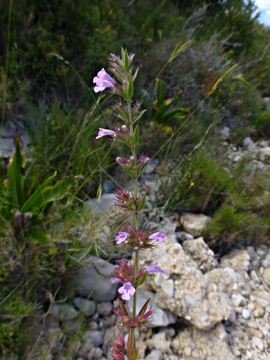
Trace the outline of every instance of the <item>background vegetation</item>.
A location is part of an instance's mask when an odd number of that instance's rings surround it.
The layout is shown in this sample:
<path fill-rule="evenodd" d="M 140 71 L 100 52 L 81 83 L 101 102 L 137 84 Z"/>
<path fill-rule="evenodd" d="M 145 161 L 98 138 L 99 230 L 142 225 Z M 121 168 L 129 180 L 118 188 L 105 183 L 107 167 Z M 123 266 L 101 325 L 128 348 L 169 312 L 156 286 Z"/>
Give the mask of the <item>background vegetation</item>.
<path fill-rule="evenodd" d="M 93 93 L 92 79 L 100 68 L 108 66 L 108 53 L 119 53 L 121 46 L 135 53 L 135 65 L 140 67 L 136 96 L 144 100 L 143 106 L 148 110 L 141 122 L 141 147 L 144 153 L 159 158 L 161 165 L 161 185 L 156 206 L 164 207 L 166 212 L 177 211 L 202 212 L 213 217 L 203 237 L 220 254 L 235 246 L 250 244 L 255 246 L 269 238 L 270 225 L 269 216 L 270 199 L 268 173 L 262 170 L 249 168 L 251 158 L 245 157 L 228 171 L 228 162 L 220 145 L 219 129 L 227 125 L 230 129 L 229 143 L 239 145 L 247 135 L 255 141 L 268 140 L 270 135 L 269 117 L 270 113 L 269 105 L 263 98 L 270 95 L 270 70 L 269 29 L 258 23 L 252 1 L 232 0 L 179 0 L 149 1 L 93 0 L 17 1 L 5 0 L 0 3 L 0 106 L 2 127 L 12 124 L 18 130 L 25 128 L 30 137 L 29 159 L 25 159 L 22 151 L 18 146 L 16 168 L 8 166 L 8 159 L 2 159 L 0 190 L 0 355 L 21 358 L 25 347 L 25 330 L 38 308 L 46 308 L 65 277 L 76 264 L 76 254 L 89 253 L 108 258 L 113 256 L 114 249 L 105 246 L 98 241 L 98 229 L 103 226 L 102 219 L 83 213 L 83 202 L 90 197 L 95 197 L 106 180 L 120 181 L 114 166 L 114 159 L 121 149 L 104 141 L 95 142 L 98 127 L 110 128 L 114 120 L 108 106 L 114 99 L 108 94 L 98 96 Z M 26 211 L 32 214 L 14 213 L 18 209 L 22 209 L 12 196 L 12 189 L 19 189 L 23 199 L 28 199 L 57 171 L 51 183 L 53 195 L 52 200 L 40 207 L 34 205 Z M 55 193 L 57 181 L 68 181 L 77 178 L 63 194 Z M 17 171 L 21 183 L 11 182 L 11 174 Z M 29 231 L 30 225 L 39 231 Z"/>

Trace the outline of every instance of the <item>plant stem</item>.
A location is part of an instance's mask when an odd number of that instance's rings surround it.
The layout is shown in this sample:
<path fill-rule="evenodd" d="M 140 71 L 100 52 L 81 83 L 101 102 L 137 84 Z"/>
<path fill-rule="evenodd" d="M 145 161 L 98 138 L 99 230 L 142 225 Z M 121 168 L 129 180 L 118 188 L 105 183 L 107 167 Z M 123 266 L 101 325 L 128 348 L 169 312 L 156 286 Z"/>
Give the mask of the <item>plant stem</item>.
<path fill-rule="evenodd" d="M 131 105 L 131 99 L 127 101 L 128 109 L 128 113 L 130 125 L 130 131 L 132 137 L 133 135 L 133 123 Z M 137 251 L 136 250 L 135 255 L 134 277 L 136 279 L 138 275 L 139 263 L 139 252 Z M 132 318 L 135 319 L 136 315 L 137 295 L 137 291 L 136 291 L 133 297 L 133 299 Z M 131 329 L 131 352 L 135 347 L 135 329 Z M 134 178 L 134 197 L 137 198 L 138 196 L 138 177 Z M 135 215 L 135 227 L 137 231 L 139 228 L 139 215 L 137 212 Z M 132 156 L 134 157 L 134 161 L 136 161 L 136 150 L 135 146 L 132 141 Z"/>

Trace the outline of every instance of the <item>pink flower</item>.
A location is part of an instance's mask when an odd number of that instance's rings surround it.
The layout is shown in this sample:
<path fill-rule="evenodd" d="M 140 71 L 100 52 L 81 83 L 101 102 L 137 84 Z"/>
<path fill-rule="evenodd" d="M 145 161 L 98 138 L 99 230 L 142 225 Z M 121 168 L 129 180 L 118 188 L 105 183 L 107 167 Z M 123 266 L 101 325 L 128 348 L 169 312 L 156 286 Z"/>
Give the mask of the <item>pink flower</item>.
<path fill-rule="evenodd" d="M 118 232 L 118 235 L 115 236 L 116 243 L 119 244 L 123 242 L 128 238 L 130 237 L 130 234 L 126 232 Z"/>
<path fill-rule="evenodd" d="M 154 232 L 156 233 L 152 233 L 148 238 L 152 240 L 154 240 L 158 242 L 163 243 L 165 240 L 165 234 L 161 232 Z"/>
<path fill-rule="evenodd" d="M 114 137 L 115 136 L 115 132 L 111 130 L 100 128 L 99 129 L 98 136 L 95 138 L 98 139 L 104 136 L 110 136 Z"/>
<path fill-rule="evenodd" d="M 158 264 L 155 264 L 150 266 L 145 270 L 149 273 L 150 272 L 155 272 L 164 273 L 165 275 L 165 271 L 163 270 L 158 266 L 156 265 Z"/>
<path fill-rule="evenodd" d="M 102 91 L 106 88 L 115 87 L 116 83 L 116 81 L 106 72 L 104 68 L 102 68 L 101 71 L 100 70 L 95 78 L 94 76 L 93 82 L 97 85 L 93 88 L 96 93 L 100 91 Z"/>
<path fill-rule="evenodd" d="M 128 282 L 124 284 L 123 285 L 120 289 L 119 287 L 118 291 L 121 295 L 122 293 L 122 299 L 125 300 L 129 300 L 132 295 L 134 295 L 135 291 L 135 288 L 133 287 L 131 282 Z"/>

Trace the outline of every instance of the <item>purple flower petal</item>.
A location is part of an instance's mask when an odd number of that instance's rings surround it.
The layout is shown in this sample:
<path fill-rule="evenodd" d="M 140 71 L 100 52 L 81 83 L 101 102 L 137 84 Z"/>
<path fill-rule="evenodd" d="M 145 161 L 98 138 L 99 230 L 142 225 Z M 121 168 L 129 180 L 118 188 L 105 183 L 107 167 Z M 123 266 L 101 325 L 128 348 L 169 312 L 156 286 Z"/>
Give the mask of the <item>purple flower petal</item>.
<path fill-rule="evenodd" d="M 106 72 L 104 68 L 102 68 L 101 71 L 100 70 L 95 78 L 94 76 L 93 82 L 97 85 L 94 87 L 94 91 L 97 92 L 102 91 L 106 88 L 113 87 L 116 85 L 116 81 Z"/>
<path fill-rule="evenodd" d="M 110 136 L 114 137 L 115 133 L 114 131 L 107 129 L 99 128 L 98 136 L 95 138 L 98 139 L 104 136 Z"/>
<path fill-rule="evenodd" d="M 146 269 L 148 273 L 151 272 L 155 272 L 164 273 L 165 275 L 165 271 L 163 270 L 158 266 L 156 265 L 158 264 L 155 264 L 150 266 Z"/>
<path fill-rule="evenodd" d="M 154 240 L 158 242 L 163 243 L 165 240 L 165 234 L 161 232 L 154 232 L 156 233 L 152 233 L 148 238 L 149 239 Z"/>
<path fill-rule="evenodd" d="M 110 281 L 112 283 L 121 283 L 122 282 L 121 279 L 117 278 L 111 278 Z"/>
<path fill-rule="evenodd" d="M 133 287 L 131 282 L 129 282 L 124 284 L 123 285 L 120 289 L 119 287 L 118 291 L 121 295 L 122 293 L 122 299 L 125 300 L 129 300 L 132 295 L 134 295 L 135 291 L 136 291 L 134 287 Z"/>
<path fill-rule="evenodd" d="M 116 243 L 119 244 L 123 242 L 128 238 L 130 237 L 130 234 L 126 232 L 118 232 L 118 233 L 115 237 Z"/>

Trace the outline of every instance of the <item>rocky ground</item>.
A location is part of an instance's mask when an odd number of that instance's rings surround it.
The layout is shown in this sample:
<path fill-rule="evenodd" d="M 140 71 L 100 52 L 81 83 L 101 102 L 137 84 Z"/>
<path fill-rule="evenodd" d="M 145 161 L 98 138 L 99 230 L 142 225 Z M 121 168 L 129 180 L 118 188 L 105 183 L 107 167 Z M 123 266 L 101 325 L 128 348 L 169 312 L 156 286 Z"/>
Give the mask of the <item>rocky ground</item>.
<path fill-rule="evenodd" d="M 270 246 L 262 245 L 255 250 L 252 246 L 242 250 L 236 250 L 216 261 L 215 256 L 201 237 L 196 237 L 184 231 L 173 232 L 174 228 L 180 228 L 178 219 L 165 218 L 157 228 L 168 233 L 166 242 L 157 247 L 153 252 L 144 252 L 140 263 L 147 266 L 156 262 L 164 269 L 166 274 L 151 274 L 143 288 L 139 293 L 139 308 L 147 298 L 152 297 L 152 304 L 157 310 L 153 318 L 152 327 L 145 333 L 137 334 L 140 359 L 154 360 L 201 359 L 215 360 L 252 359 L 270 359 Z M 108 276 L 113 269 L 113 265 L 97 258 L 88 258 L 88 265 L 81 269 L 76 280 L 78 287 L 77 295 L 72 304 L 64 302 L 52 303 L 44 317 L 44 330 L 34 346 L 27 353 L 27 359 L 40 359 L 39 354 L 44 354 L 46 360 L 54 359 L 101 360 L 110 359 L 109 350 L 111 340 L 117 331 L 116 324 L 117 318 L 113 311 L 116 306 L 116 286 L 110 283 Z M 189 214 L 187 223 L 183 223 L 183 228 L 192 226 L 198 231 L 192 220 L 193 215 Z M 86 299 L 86 294 L 91 294 L 92 300 Z M 78 333 L 83 322 L 84 331 Z M 91 292 L 95 283 L 95 291 Z"/>
<path fill-rule="evenodd" d="M 217 257 L 201 237 L 202 231 L 209 218 L 202 214 L 177 214 L 167 217 L 159 213 L 154 207 L 155 192 L 158 187 L 158 178 L 154 172 L 159 163 L 155 162 L 150 165 L 141 185 L 148 192 L 147 205 L 149 210 L 147 220 L 153 229 L 166 233 L 166 241 L 156 247 L 154 251 L 144 251 L 140 259 L 142 267 L 156 263 L 165 271 L 165 275 L 160 273 L 150 274 L 140 291 L 138 308 L 148 297 L 152 299 L 152 306 L 156 309 L 151 326 L 145 333 L 136 333 L 140 359 L 153 360 L 196 360 L 270 359 L 270 243 L 255 248 L 251 246 L 233 251 L 217 261 Z M 68 360 L 100 360 L 111 359 L 109 352 L 111 340 L 118 330 L 117 317 L 112 311 L 116 306 L 117 286 L 109 281 L 115 264 L 93 257 L 89 257 L 83 261 L 71 284 L 77 289 L 72 302 L 65 299 L 56 302 L 52 299 L 47 311 L 40 310 L 37 322 L 32 327 L 38 335 L 33 346 L 26 348 L 25 359 Z M 228 153 L 228 158 L 232 163 L 239 160 L 245 151 L 254 151 L 252 165 L 264 167 L 264 158 L 270 156 L 270 149 L 266 141 L 255 145 L 250 138 L 245 139 L 242 148 L 230 146 L 226 143 L 227 129 L 222 129 L 223 145 Z M 105 237 L 110 233 L 106 221 L 106 213 L 110 214 L 113 201 L 113 194 L 104 194 L 99 201 L 91 200 L 84 207 L 105 213 L 105 219 L 101 231 Z"/>

